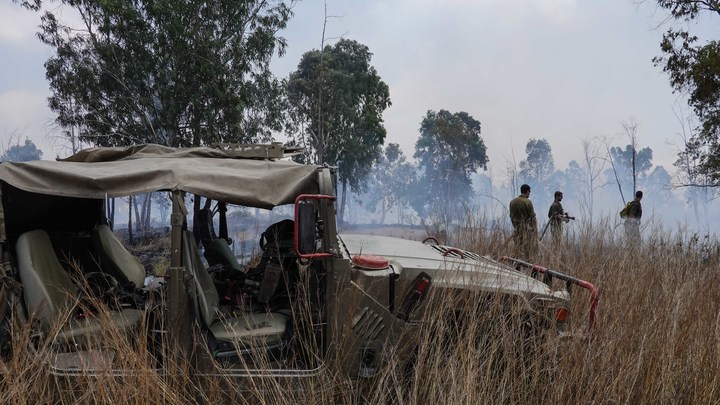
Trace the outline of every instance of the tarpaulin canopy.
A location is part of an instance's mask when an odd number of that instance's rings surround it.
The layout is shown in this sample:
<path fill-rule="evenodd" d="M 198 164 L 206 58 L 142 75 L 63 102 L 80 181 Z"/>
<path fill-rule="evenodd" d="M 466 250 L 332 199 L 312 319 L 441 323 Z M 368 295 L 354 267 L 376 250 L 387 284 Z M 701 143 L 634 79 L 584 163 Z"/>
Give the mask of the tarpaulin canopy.
<path fill-rule="evenodd" d="M 318 193 L 318 166 L 302 165 L 291 161 L 258 159 L 264 153 L 258 149 L 249 151 L 251 158 L 242 151 L 216 149 L 207 147 L 187 148 L 171 148 L 158 145 L 136 145 L 131 147 L 91 148 L 63 160 L 55 161 L 5 162 L 0 165 L 0 180 L 20 189 L 30 192 L 70 197 L 90 198 L 120 197 L 149 192 L 175 189 L 238 205 L 266 208 L 292 203 L 297 195 Z"/>

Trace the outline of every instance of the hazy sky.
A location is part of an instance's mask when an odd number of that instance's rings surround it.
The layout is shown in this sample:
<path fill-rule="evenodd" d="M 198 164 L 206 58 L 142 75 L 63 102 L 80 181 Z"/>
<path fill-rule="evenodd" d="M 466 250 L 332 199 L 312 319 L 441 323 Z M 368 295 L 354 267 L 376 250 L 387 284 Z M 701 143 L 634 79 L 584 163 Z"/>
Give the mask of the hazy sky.
<path fill-rule="evenodd" d="M 491 169 L 498 177 L 513 157 L 519 162 L 524 156 L 524 146 L 530 138 L 548 138 L 558 167 L 563 170 L 571 159 L 580 159 L 582 138 L 598 136 L 616 136 L 622 132 L 621 123 L 633 117 L 639 122 L 639 145 L 653 148 L 655 162 L 672 171 L 678 132 L 682 129 L 672 110 L 687 110 L 683 99 L 672 93 L 667 76 L 650 60 L 659 53 L 659 42 L 665 27 L 657 28 L 665 14 L 648 4 L 639 6 L 630 0 L 326 0 L 329 18 L 325 37 L 332 43 L 340 36 L 366 44 L 373 54 L 372 64 L 389 87 L 393 105 L 384 114 L 389 142 L 399 143 L 407 156 L 412 156 L 421 118 L 430 110 L 465 111 L 482 123 L 482 136 L 488 148 Z M 0 7 L 0 135 L 5 146 L 12 131 L 19 131 L 43 149 L 46 158 L 68 154 L 53 139 L 52 114 L 45 105 L 49 91 L 43 64 L 51 52 L 35 38 L 39 16 L 6 1 Z M 286 56 L 272 63 L 275 74 L 284 78 L 296 68 L 302 54 L 321 45 L 324 1 L 304 0 L 294 8 L 295 14 L 283 34 L 290 44 Z M 618 136 L 617 145 L 627 145 L 627 139 Z"/>

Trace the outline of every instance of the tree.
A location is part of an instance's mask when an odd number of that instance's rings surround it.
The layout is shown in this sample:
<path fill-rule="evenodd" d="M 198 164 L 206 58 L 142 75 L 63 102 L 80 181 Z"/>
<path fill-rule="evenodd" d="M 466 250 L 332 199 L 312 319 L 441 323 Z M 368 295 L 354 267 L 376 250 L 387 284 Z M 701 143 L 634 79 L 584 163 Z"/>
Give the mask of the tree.
<path fill-rule="evenodd" d="M 463 206 L 473 194 L 471 177 L 469 176 L 480 168 L 487 169 L 488 159 L 486 153 L 486 147 L 480 136 L 481 130 L 481 123 L 465 112 L 451 113 L 446 110 L 428 111 L 421 123 L 420 137 L 416 143 L 414 156 L 418 161 L 421 174 L 418 186 L 415 191 L 413 206 L 421 216 L 427 217 L 430 212 L 439 220 L 448 221 L 457 215 L 457 210 Z"/>
<path fill-rule="evenodd" d="M 586 177 L 586 174 L 582 166 L 577 161 L 573 160 L 568 163 L 568 167 L 564 170 L 557 170 L 556 174 L 551 177 L 551 184 L 559 186 L 552 191 L 562 191 L 564 194 L 565 201 L 575 201 L 572 204 L 573 208 L 573 212 L 577 212 L 578 208 L 584 208 L 587 204 L 586 197 L 584 191 L 584 181 Z M 557 183 L 560 179 L 563 183 Z M 580 207 L 576 206 L 580 203 Z"/>
<path fill-rule="evenodd" d="M 400 207 L 409 202 L 409 197 L 408 192 L 411 186 L 416 180 L 416 169 L 412 163 L 408 162 L 402 151 L 397 143 L 389 143 L 385 149 L 383 154 L 380 158 L 378 163 L 371 172 L 366 199 L 369 209 L 375 211 L 379 210 L 381 215 L 380 224 L 384 224 L 386 214 L 395 207 Z"/>
<path fill-rule="evenodd" d="M 692 209 L 697 227 L 708 229 L 708 217 L 710 205 L 718 196 L 719 192 L 707 168 L 701 164 L 700 156 L 687 147 L 688 143 L 693 138 L 692 134 L 693 126 L 690 121 L 686 122 L 682 117 L 678 116 L 679 121 L 682 123 L 682 131 L 679 135 L 683 143 L 680 148 L 677 161 L 673 164 L 677 168 L 676 177 L 676 187 L 686 187 L 685 196 L 686 201 Z"/>
<path fill-rule="evenodd" d="M 582 165 L 583 178 L 582 182 L 583 186 L 583 196 L 577 199 L 585 206 L 591 222 L 595 207 L 595 192 L 609 183 L 601 181 L 601 175 L 608 160 L 601 153 L 602 145 L 596 140 L 584 139 L 582 143 L 583 153 L 583 167 Z"/>
<path fill-rule="evenodd" d="M 282 1 L 248 0 L 225 2 L 181 0 L 96 1 L 88 0 L 57 0 L 61 5 L 75 9 L 82 23 L 82 27 L 71 27 L 61 22 L 53 11 L 44 12 L 38 37 L 55 51 L 45 64 L 52 94 L 49 99 L 49 107 L 58 114 L 56 121 L 64 129 L 80 128 L 78 140 L 100 146 L 112 146 L 151 142 L 171 146 L 194 146 L 219 142 L 243 142 L 269 139 L 272 131 L 281 130 L 281 83 L 270 74 L 269 65 L 273 53 L 283 54 L 287 42 L 275 34 L 285 27 L 291 14 L 290 7 Z M 42 0 L 21 1 L 28 8 L 39 10 Z"/>
<path fill-rule="evenodd" d="M 537 200 L 541 199 L 546 200 L 552 193 L 549 182 L 549 180 L 555 171 L 554 161 L 551 148 L 547 140 L 543 139 L 530 139 L 526 145 L 526 149 L 527 159 L 520 161 L 520 169 L 519 176 L 522 182 L 530 184 L 533 190 Z"/>
<path fill-rule="evenodd" d="M 326 46 L 321 50 L 311 50 L 303 55 L 296 71 L 290 74 L 287 84 L 287 95 L 290 111 L 291 123 L 288 127 L 290 138 L 305 148 L 306 152 L 302 159 L 309 163 L 337 165 L 339 178 L 342 183 L 343 191 L 339 218 L 343 218 L 347 187 L 362 191 L 373 164 L 381 154 L 386 132 L 383 124 L 382 113 L 391 104 L 388 86 L 383 82 L 370 62 L 372 54 L 368 47 L 352 40 L 342 39 L 332 46 Z"/>
<path fill-rule="evenodd" d="M 636 188 L 635 184 L 638 178 L 642 182 L 646 177 L 648 172 L 652 167 L 652 161 L 653 153 L 652 149 L 648 147 L 638 150 L 631 144 L 627 144 L 624 149 L 620 147 L 609 147 L 610 158 L 613 163 L 613 168 L 606 173 L 608 177 L 616 176 L 622 197 L 622 187 L 625 186 L 628 190 L 632 184 L 634 192 Z M 629 200 L 635 197 L 628 197 Z"/>
<path fill-rule="evenodd" d="M 19 141 L 14 145 L 8 147 L 0 156 L 0 161 L 5 161 L 22 162 L 35 160 L 39 160 L 42 158 L 43 152 L 37 148 L 35 144 L 30 140 L 26 138 L 24 144 L 20 145 Z"/>
<path fill-rule="evenodd" d="M 654 168 L 647 176 L 644 187 L 652 192 L 650 202 L 656 209 L 675 214 L 677 213 L 678 209 L 682 205 L 672 191 L 672 177 L 663 166 L 655 166 Z"/>
<path fill-rule="evenodd" d="M 699 121 L 696 135 L 686 144 L 686 153 L 697 158 L 699 169 L 708 174 L 713 186 L 717 186 L 720 179 L 720 42 L 712 40 L 700 45 L 698 37 L 683 29 L 678 30 L 671 28 L 664 35 L 660 45 L 663 56 L 653 57 L 653 62 L 669 75 L 671 85 L 676 92 L 688 93 L 688 104 L 693 110 Z M 671 19 L 687 22 L 698 18 L 707 12 L 716 15 L 720 14 L 720 3 L 716 1 L 678 0 L 657 0 L 659 6 L 670 11 Z"/>
<path fill-rule="evenodd" d="M 639 124 L 635 119 L 631 119 L 622 123 L 623 130 L 630 140 L 630 145 L 632 149 L 630 164 L 632 175 L 632 185 L 633 183 L 632 192 L 633 197 L 637 190 L 638 166 L 637 158 L 638 148 L 637 131 Z"/>

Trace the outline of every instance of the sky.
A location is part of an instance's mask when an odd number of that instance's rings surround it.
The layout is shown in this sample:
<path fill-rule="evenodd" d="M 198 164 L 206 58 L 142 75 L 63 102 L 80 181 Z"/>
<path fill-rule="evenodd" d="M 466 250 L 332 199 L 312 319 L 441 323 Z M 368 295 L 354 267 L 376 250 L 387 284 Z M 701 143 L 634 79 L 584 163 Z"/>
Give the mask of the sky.
<path fill-rule="evenodd" d="M 367 45 L 373 54 L 371 63 L 389 87 L 392 104 L 383 114 L 388 142 L 399 143 L 406 156 L 412 157 L 421 120 L 428 110 L 465 111 L 482 123 L 482 137 L 488 149 L 490 172 L 502 173 L 510 162 L 523 160 L 525 145 L 532 138 L 549 140 L 558 170 L 566 168 L 569 161 L 582 158 L 581 140 L 600 136 L 615 138 L 618 146 L 627 145 L 627 137 L 622 136 L 622 122 L 637 121 L 639 145 L 654 149 L 654 163 L 672 171 L 682 126 L 675 114 L 689 114 L 682 95 L 673 94 L 666 74 L 651 62 L 659 53 L 659 42 L 667 26 L 660 26 L 665 14 L 648 5 L 625 0 L 303 0 L 294 7 L 294 15 L 283 35 L 289 44 L 285 57 L 273 60 L 272 69 L 281 78 L 295 70 L 303 53 L 321 46 L 325 5 L 327 10 L 326 44 L 343 37 Z M 45 160 L 69 154 L 53 123 L 54 116 L 47 106 L 49 91 L 43 64 L 52 53 L 35 36 L 40 16 L 5 0 L 0 6 L 0 141 L 3 147 L 27 136 L 43 150 Z"/>

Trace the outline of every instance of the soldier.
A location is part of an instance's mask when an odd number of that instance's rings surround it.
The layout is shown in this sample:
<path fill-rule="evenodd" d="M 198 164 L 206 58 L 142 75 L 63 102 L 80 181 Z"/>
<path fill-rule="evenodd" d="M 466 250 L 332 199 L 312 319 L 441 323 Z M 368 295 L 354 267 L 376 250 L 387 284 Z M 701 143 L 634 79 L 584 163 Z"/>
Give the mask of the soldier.
<path fill-rule="evenodd" d="M 531 190 L 529 185 L 523 184 L 520 189 L 521 194 L 510 202 L 509 207 L 510 216 L 514 230 L 512 237 L 515 243 L 516 248 L 528 258 L 535 255 L 537 251 L 537 221 L 532 202 L 529 198 Z"/>
<path fill-rule="evenodd" d="M 624 223 L 626 236 L 629 243 L 638 243 L 641 241 L 640 232 L 640 222 L 642 215 L 642 211 L 641 200 L 643 196 L 643 192 L 638 190 L 635 194 L 635 199 L 631 201 L 628 213 Z"/>
<path fill-rule="evenodd" d="M 562 206 L 561 202 L 563 198 L 563 193 L 557 190 L 554 194 L 554 200 L 549 209 L 548 213 L 549 223 L 553 244 L 557 245 L 561 242 L 563 227 L 563 223 L 569 222 L 569 218 Z"/>

